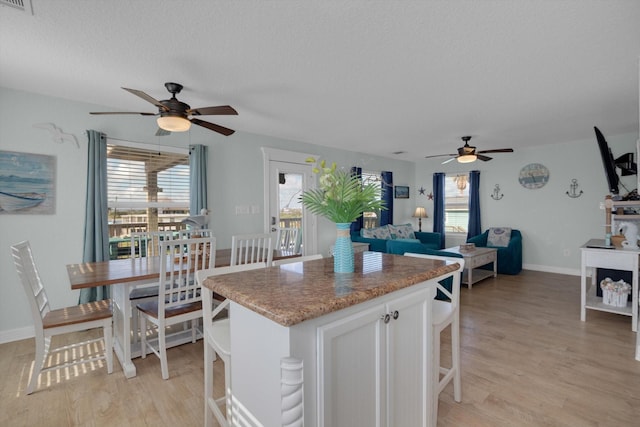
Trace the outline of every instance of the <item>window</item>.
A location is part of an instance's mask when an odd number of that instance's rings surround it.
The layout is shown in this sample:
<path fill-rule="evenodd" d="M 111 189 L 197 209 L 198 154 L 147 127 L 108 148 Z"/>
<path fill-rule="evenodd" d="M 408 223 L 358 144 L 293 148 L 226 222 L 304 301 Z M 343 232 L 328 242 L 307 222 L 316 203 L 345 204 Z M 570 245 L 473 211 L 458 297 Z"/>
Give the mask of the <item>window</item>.
<path fill-rule="evenodd" d="M 374 228 L 380 226 L 380 210 L 376 210 L 378 211 L 363 212 L 363 228 Z M 382 191 L 382 181 L 381 177 L 379 173 L 365 172 L 363 171 L 361 176 L 363 185 L 373 184 L 377 185 Z"/>
<path fill-rule="evenodd" d="M 108 219 L 111 242 L 122 242 L 125 247 L 120 252 L 128 252 L 128 238 L 131 232 L 140 231 L 155 231 L 178 230 L 183 228 L 181 221 L 189 215 L 189 151 L 162 146 L 162 151 L 152 150 L 143 144 L 127 143 L 118 145 L 109 143 L 107 149 L 108 209 Z"/>
<path fill-rule="evenodd" d="M 445 232 L 456 233 L 467 233 L 469 218 L 469 174 L 445 175 Z"/>

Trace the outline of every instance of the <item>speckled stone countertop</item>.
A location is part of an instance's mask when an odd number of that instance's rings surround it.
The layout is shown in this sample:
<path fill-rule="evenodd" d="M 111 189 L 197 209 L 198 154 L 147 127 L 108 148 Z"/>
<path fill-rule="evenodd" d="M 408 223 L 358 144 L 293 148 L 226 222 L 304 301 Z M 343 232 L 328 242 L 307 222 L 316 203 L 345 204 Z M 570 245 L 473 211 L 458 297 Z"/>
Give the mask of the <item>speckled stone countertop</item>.
<path fill-rule="evenodd" d="M 333 312 L 436 277 L 458 269 L 458 264 L 447 264 L 443 261 L 394 255 L 376 252 L 355 253 L 355 273 L 333 273 L 333 258 L 287 264 L 280 266 L 209 277 L 203 282 L 204 286 L 233 301 L 284 326 L 289 326 Z"/>

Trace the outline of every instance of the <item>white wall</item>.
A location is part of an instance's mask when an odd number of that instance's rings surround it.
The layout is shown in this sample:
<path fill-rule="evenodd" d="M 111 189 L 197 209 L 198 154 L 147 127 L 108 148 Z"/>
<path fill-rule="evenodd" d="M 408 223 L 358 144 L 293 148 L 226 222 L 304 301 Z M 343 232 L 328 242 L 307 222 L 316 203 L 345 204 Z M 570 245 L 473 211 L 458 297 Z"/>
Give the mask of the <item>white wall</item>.
<path fill-rule="evenodd" d="M 533 148 L 517 150 L 513 153 L 491 155 L 493 160 L 486 162 L 478 161 L 467 165 L 451 162 L 442 166 L 442 159 L 426 159 L 416 163 L 416 187 L 423 186 L 427 194 L 432 191 L 432 173 L 437 172 L 453 173 L 480 170 L 480 196 L 482 230 L 495 226 L 513 227 L 523 233 L 523 268 L 579 275 L 580 267 L 580 254 L 579 247 L 591 238 L 604 238 L 604 211 L 599 209 L 608 188 L 594 133 L 593 138 L 557 143 Z M 528 163 L 542 163 L 550 170 L 550 180 L 544 187 L 534 190 L 526 189 L 518 183 L 519 170 Z M 611 135 L 606 134 L 606 124 L 599 125 L 616 157 L 628 152 L 636 152 L 636 141 L 639 134 Z M 584 192 L 580 198 L 569 198 L 566 193 L 573 178 L 578 179 L 579 189 Z M 429 215 L 427 229 L 432 230 L 433 202 L 421 196 L 417 203 L 426 203 Z M 630 191 L 637 188 L 637 176 L 622 177 L 622 182 Z M 504 195 L 500 201 L 490 198 L 496 183 Z M 628 192 L 620 186 L 620 194 Z M 456 242 L 452 239 L 447 239 L 448 244 Z"/>
<path fill-rule="evenodd" d="M 211 227 L 216 234 L 219 248 L 230 247 L 231 234 L 263 231 L 263 214 L 235 216 L 235 205 L 256 205 L 264 209 L 262 146 L 316 154 L 345 167 L 357 165 L 367 170 L 392 170 L 397 185 L 412 185 L 415 172 L 414 163 L 373 157 L 365 154 L 326 148 L 316 145 L 238 132 L 228 138 L 197 126 L 192 131 L 159 138 L 153 136 L 156 130 L 155 119 L 136 116 L 89 116 L 88 111 L 104 111 L 105 107 L 68 101 L 0 87 L 0 150 L 52 155 L 57 157 L 56 212 L 52 215 L 0 215 L 0 271 L 3 279 L 0 288 L 0 342 L 32 336 L 32 323 L 27 301 L 12 263 L 10 245 L 23 240 L 29 240 L 53 308 L 76 304 L 78 299 L 78 291 L 70 291 L 65 265 L 82 261 L 83 246 L 87 150 L 85 130 L 92 129 L 104 132 L 108 137 L 159 145 L 186 147 L 192 142 L 209 145 L 209 206 L 212 211 Z M 67 133 L 75 134 L 80 144 L 80 149 L 71 143 L 56 144 L 45 130 L 33 128 L 33 123 L 53 123 Z M 335 238 L 335 228 L 328 220 L 319 219 L 318 248 L 325 255 Z M 395 201 L 394 223 L 410 222 L 415 203 L 413 191 L 411 199 Z"/>

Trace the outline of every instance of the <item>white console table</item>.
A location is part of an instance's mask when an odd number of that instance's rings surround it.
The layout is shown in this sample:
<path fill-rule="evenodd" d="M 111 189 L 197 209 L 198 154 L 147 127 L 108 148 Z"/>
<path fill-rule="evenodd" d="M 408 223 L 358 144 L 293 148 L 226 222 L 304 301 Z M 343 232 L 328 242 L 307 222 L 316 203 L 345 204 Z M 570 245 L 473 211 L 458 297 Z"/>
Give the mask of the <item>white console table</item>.
<path fill-rule="evenodd" d="M 586 321 L 586 309 L 603 311 L 632 317 L 632 330 L 637 333 L 638 325 L 638 291 L 640 250 L 626 249 L 607 249 L 588 246 L 604 246 L 604 239 L 592 239 L 581 247 L 581 320 Z M 598 286 L 595 269 L 602 268 L 628 271 L 632 271 L 632 301 L 624 307 L 619 307 L 603 304 L 602 298 L 596 296 L 596 290 Z M 587 287 L 587 271 L 591 270 L 591 282 Z"/>

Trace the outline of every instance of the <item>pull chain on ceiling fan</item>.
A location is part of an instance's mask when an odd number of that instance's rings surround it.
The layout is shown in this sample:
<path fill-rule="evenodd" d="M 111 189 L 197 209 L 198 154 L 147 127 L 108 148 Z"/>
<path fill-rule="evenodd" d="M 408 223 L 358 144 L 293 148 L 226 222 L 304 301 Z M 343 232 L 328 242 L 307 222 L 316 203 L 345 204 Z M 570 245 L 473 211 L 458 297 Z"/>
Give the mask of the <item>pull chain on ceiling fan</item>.
<path fill-rule="evenodd" d="M 459 147 L 456 154 L 446 154 L 426 156 L 424 158 L 430 158 L 448 156 L 452 158 L 446 160 L 441 164 L 445 164 L 455 159 L 460 163 L 470 163 L 477 160 L 488 161 L 493 158 L 483 154 L 490 153 L 505 153 L 515 151 L 511 148 L 485 150 L 477 151 L 475 146 L 470 146 L 469 143 L 471 136 L 463 136 L 461 138 L 465 146 Z"/>
<path fill-rule="evenodd" d="M 137 114 L 145 116 L 159 116 L 157 120 L 159 129 L 155 135 L 160 136 L 165 135 L 171 132 L 180 132 L 189 130 L 192 123 L 214 131 L 226 136 L 233 134 L 234 130 L 219 125 L 195 118 L 192 116 L 209 115 L 238 115 L 237 111 L 229 105 L 206 107 L 193 109 L 187 104 L 178 100 L 176 96 L 183 88 L 182 84 L 167 82 L 164 87 L 172 94 L 171 99 L 159 101 L 142 91 L 123 87 L 123 89 L 145 100 L 158 107 L 158 113 L 136 112 L 89 112 L 93 115 L 124 114 Z"/>

